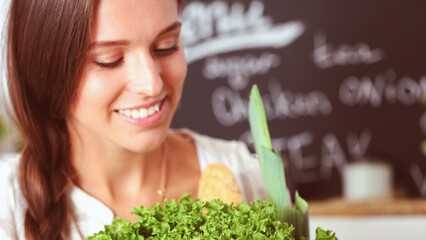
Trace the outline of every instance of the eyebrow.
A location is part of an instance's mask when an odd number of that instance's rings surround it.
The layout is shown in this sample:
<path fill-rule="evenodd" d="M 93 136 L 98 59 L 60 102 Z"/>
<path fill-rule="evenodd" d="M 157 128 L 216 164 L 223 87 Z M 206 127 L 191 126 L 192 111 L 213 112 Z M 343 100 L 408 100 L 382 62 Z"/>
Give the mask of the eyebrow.
<path fill-rule="evenodd" d="M 181 22 L 177 21 L 173 23 L 158 33 L 157 38 L 163 35 L 164 35 L 169 32 L 179 29 L 181 26 L 182 25 Z"/>
<path fill-rule="evenodd" d="M 88 49 L 91 50 L 96 48 L 100 48 L 116 46 L 125 45 L 129 45 L 130 42 L 126 40 L 119 40 L 115 41 L 96 41 L 90 44 Z M 176 21 L 164 29 L 160 31 L 156 38 L 157 38 L 170 32 L 180 28 L 182 24 L 178 21 Z"/>

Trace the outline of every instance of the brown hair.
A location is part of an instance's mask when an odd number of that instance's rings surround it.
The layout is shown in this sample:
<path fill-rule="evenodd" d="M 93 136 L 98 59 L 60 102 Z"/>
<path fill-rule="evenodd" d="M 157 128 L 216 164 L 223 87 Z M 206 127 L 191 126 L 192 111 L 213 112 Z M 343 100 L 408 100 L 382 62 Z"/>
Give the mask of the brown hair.
<path fill-rule="evenodd" d="M 12 117 L 26 143 L 21 155 L 19 170 L 19 182 L 22 192 L 27 204 L 25 215 L 25 238 L 30 240 L 59 239 L 68 239 L 70 235 L 70 225 L 73 215 L 73 208 L 67 192 L 72 183 L 77 181 L 71 161 L 71 149 L 66 117 L 76 96 L 76 92 L 84 61 L 84 56 L 90 40 L 92 22 L 97 0 L 12 0 L 9 14 L 7 48 L 8 87 L 13 113 Z M 180 6 L 183 1 L 177 0 Z"/>
<path fill-rule="evenodd" d="M 22 193 L 27 203 L 27 208 L 25 214 L 25 233 L 26 239 L 34 240 L 43 239 L 69 239 L 72 204 L 66 193 L 70 185 L 74 170 L 70 162 L 70 148 L 69 135 L 65 118 L 74 99 L 79 77 L 83 66 L 85 50 L 89 43 L 90 30 L 96 1 L 80 0 L 12 0 L 9 15 L 7 49 L 8 79 L 8 87 L 11 102 L 14 112 L 14 120 L 21 133 L 26 144 L 21 155 L 19 170 L 19 181 Z"/>

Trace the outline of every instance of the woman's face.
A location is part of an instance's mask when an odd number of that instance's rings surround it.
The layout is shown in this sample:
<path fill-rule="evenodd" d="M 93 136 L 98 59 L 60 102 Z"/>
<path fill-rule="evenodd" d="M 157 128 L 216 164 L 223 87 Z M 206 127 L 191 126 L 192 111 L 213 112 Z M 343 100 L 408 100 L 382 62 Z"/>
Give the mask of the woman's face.
<path fill-rule="evenodd" d="M 180 29 L 177 0 L 101 0 L 98 4 L 94 21 L 93 38 L 87 56 L 82 76 L 80 80 L 76 100 L 68 120 L 71 127 L 80 137 L 97 144 L 115 145 L 136 152 L 143 152 L 155 149 L 165 138 L 178 103 L 180 99 L 187 68 L 183 50 L 179 39 Z"/>

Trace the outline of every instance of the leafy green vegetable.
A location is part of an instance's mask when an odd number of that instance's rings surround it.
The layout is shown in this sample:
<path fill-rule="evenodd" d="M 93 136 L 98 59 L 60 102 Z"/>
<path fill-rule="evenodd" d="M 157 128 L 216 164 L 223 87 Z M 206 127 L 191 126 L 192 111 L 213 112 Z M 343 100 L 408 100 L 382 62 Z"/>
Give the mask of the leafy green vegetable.
<path fill-rule="evenodd" d="M 272 148 L 270 136 L 265 113 L 260 93 L 257 86 L 255 84 L 251 90 L 249 104 L 249 108 L 248 112 L 250 125 L 256 152 L 258 157 L 267 194 L 269 201 L 278 209 L 280 221 L 289 223 L 295 226 L 296 230 L 295 234 L 297 239 L 304 237 L 309 239 L 309 229 L 308 206 L 307 202 L 297 194 L 295 198 L 296 202 L 296 208 L 292 208 L 287 189 L 283 161 L 277 152 Z"/>
<path fill-rule="evenodd" d="M 295 199 L 295 206 L 300 215 L 298 220 L 299 220 L 298 224 L 299 228 L 297 229 L 296 230 L 296 235 L 299 236 L 304 236 L 308 238 L 309 240 L 309 221 L 308 204 L 304 199 L 300 197 L 299 193 L 296 190 Z"/>
<path fill-rule="evenodd" d="M 169 201 L 165 200 L 162 207 L 159 203 L 151 208 L 147 208 L 142 206 L 133 209 L 132 214 L 138 215 L 138 220 L 135 224 L 120 218 L 115 218 L 114 224 L 105 226 L 105 230 L 98 233 L 86 239 L 89 240 L 126 240 L 135 239 L 139 240 L 146 239 L 216 239 L 251 239 L 255 240 L 270 239 L 293 240 L 293 234 L 294 228 L 286 223 L 281 223 L 277 218 L 277 210 L 271 203 L 264 201 L 257 200 L 252 202 L 251 206 L 244 202 L 239 203 L 235 208 L 218 200 L 209 201 L 204 204 L 197 199 L 193 200 L 188 194 L 184 194 L 177 203 L 173 200 Z M 207 210 L 208 214 L 202 214 Z"/>
<path fill-rule="evenodd" d="M 316 229 L 316 240 L 338 240 L 338 239 L 335 235 L 331 230 L 324 230 L 319 227 L 317 228 Z"/>
<path fill-rule="evenodd" d="M 265 186 L 268 198 L 268 201 L 275 205 L 277 208 L 279 213 L 278 217 L 280 221 L 284 222 L 285 219 L 283 218 L 284 214 L 285 206 L 290 205 L 290 201 L 289 197 L 287 193 L 284 173 L 284 169 L 282 161 L 280 157 L 276 153 L 269 150 L 262 146 L 260 154 L 258 157 L 260 159 L 264 159 L 261 165 L 262 175 L 268 177 L 264 177 Z"/>
<path fill-rule="evenodd" d="M 178 202 L 165 200 L 162 205 L 156 204 L 151 208 L 147 208 L 142 206 L 133 209 L 132 214 L 138 215 L 138 221 L 134 223 L 118 218 L 114 218 L 114 223 L 110 225 L 106 225 L 104 230 L 89 237 L 85 240 L 159 240 L 174 239 L 211 240 L 215 239 L 262 240 L 267 239 L 276 240 L 294 240 L 294 227 L 286 223 L 281 223 L 277 218 L 277 209 L 269 202 L 258 200 L 252 202 L 250 207 L 246 202 L 241 202 L 235 207 L 222 202 L 217 199 L 212 201 L 203 203 L 196 199 L 191 199 L 190 194 L 184 194 Z M 315 240 L 337 240 L 334 233 L 317 228 L 316 231 L 317 236 Z"/>
<path fill-rule="evenodd" d="M 284 207 L 290 205 L 290 200 L 287 191 L 284 168 L 283 163 L 279 155 L 273 150 L 262 101 L 259 91 L 256 85 L 254 85 L 251 91 L 249 105 L 249 109 L 248 113 L 249 117 L 249 121 L 253 137 L 255 148 L 261 168 L 266 190 L 268 196 L 268 200 L 276 206 L 279 212 L 279 219 L 284 222 Z"/>
<path fill-rule="evenodd" d="M 264 109 L 262 100 L 257 86 L 255 84 L 251 90 L 250 97 L 248 115 L 249 113 L 249 121 L 251 128 L 256 152 L 261 152 L 261 148 L 264 147 L 272 151 L 272 146 L 269 132 L 266 117 L 264 113 Z M 259 159 L 260 162 L 264 159 Z"/>

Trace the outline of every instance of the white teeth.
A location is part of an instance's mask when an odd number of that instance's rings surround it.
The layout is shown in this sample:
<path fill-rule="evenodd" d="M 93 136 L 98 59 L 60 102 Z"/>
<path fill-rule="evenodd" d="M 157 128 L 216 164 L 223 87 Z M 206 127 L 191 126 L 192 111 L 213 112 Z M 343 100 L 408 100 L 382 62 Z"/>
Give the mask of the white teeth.
<path fill-rule="evenodd" d="M 148 115 L 152 115 L 156 112 L 154 107 L 152 105 L 148 110 Z"/>
<path fill-rule="evenodd" d="M 125 116 L 137 119 L 141 118 L 145 118 L 150 116 L 154 114 L 160 110 L 160 103 L 156 104 L 155 105 L 148 108 L 143 108 L 130 110 L 130 109 L 123 110 L 119 110 L 119 113 L 124 114 Z"/>
<path fill-rule="evenodd" d="M 132 110 L 132 118 L 137 118 L 135 119 L 139 118 L 139 111 L 137 110 Z"/>
<path fill-rule="evenodd" d="M 144 118 L 148 117 L 148 110 L 144 108 L 142 108 L 139 110 L 139 114 L 140 118 Z"/>

